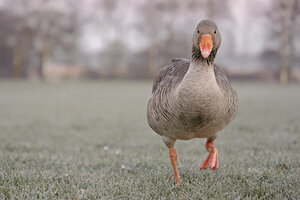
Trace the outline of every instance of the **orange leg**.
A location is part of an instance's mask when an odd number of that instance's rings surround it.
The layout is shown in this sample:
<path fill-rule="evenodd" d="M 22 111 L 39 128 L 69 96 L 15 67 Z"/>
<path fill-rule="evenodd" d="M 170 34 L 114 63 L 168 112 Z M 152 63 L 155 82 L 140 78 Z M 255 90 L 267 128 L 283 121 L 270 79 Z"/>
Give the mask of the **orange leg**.
<path fill-rule="evenodd" d="M 181 185 L 181 182 L 179 174 L 177 167 L 177 154 L 174 148 L 175 147 L 171 147 L 170 149 L 169 147 L 169 154 L 170 158 L 174 171 L 175 180 L 177 185 Z"/>
<path fill-rule="evenodd" d="M 215 170 L 219 168 L 218 157 L 218 152 L 216 148 L 214 145 L 213 141 L 207 141 L 206 145 L 206 149 L 209 153 L 209 154 L 205 161 L 201 164 L 200 169 L 203 170 L 208 168 L 212 168 L 210 169 Z"/>

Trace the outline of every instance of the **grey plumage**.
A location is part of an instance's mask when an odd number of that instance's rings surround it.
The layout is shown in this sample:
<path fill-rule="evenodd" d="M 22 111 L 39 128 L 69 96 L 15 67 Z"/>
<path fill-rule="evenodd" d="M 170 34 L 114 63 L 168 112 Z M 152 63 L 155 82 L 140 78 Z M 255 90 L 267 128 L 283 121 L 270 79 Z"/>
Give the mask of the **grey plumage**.
<path fill-rule="evenodd" d="M 186 59 L 173 59 L 169 64 L 160 70 L 154 80 L 152 94 L 148 104 L 147 116 L 150 127 L 156 132 L 161 135 L 165 135 L 175 140 L 178 139 L 190 139 L 194 137 L 215 137 L 218 132 L 208 133 L 204 129 L 210 126 L 215 126 L 216 130 L 222 129 L 225 126 L 233 119 L 236 113 L 238 104 L 236 92 L 232 88 L 223 70 L 214 64 L 213 69 L 216 82 L 221 92 L 221 98 L 218 98 L 219 101 L 206 102 L 205 93 L 201 94 L 203 97 L 200 96 L 197 102 L 191 103 L 193 102 L 176 101 L 181 98 L 178 96 L 178 88 L 190 67 L 190 61 Z M 205 112 L 203 105 L 213 109 L 214 112 Z M 190 96 L 191 98 L 195 98 L 194 96 Z M 215 119 L 219 117 L 219 121 Z M 189 106 L 195 104 L 195 106 Z"/>
<path fill-rule="evenodd" d="M 174 59 L 166 66 L 160 70 L 154 80 L 152 91 L 152 95 L 148 103 L 147 114 L 148 122 L 151 128 L 162 137 L 167 146 L 173 146 L 176 139 L 207 138 L 213 140 L 216 138 L 218 132 L 222 130 L 235 116 L 237 112 L 238 104 L 237 94 L 232 88 L 223 70 L 214 64 L 214 59 L 221 42 L 221 38 L 214 23 L 204 19 L 197 27 L 193 37 L 193 45 L 191 61 L 182 58 Z M 205 59 L 202 56 L 199 48 L 195 45 L 199 43 L 201 32 L 214 35 L 213 40 L 215 44 L 209 57 Z"/>

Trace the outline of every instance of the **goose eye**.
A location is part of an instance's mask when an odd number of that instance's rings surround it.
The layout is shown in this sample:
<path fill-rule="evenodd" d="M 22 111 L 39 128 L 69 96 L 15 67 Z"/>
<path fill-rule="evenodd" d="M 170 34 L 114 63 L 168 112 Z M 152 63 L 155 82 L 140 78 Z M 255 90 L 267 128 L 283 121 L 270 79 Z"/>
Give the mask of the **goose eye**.
<path fill-rule="evenodd" d="M 197 33 L 199 33 L 199 30 L 197 30 Z"/>
<path fill-rule="evenodd" d="M 214 30 L 214 34 L 216 34 L 216 30 Z"/>

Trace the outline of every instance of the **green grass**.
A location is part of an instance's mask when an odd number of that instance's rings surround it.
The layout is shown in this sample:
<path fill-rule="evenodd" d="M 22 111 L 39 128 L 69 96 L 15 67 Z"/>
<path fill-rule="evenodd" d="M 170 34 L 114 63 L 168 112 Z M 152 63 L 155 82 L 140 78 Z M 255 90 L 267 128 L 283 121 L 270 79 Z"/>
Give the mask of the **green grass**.
<path fill-rule="evenodd" d="M 157 134 L 148 127 L 146 120 L 146 106 L 151 90 L 151 82 L 68 82 L 48 83 L 0 81 L 0 199 L 75 199 L 84 196 L 80 199 L 300 199 L 300 85 L 290 85 L 285 87 L 269 83 L 235 83 L 234 86 L 238 91 L 240 102 L 239 112 L 233 123 L 221 132 L 215 143 L 219 151 L 220 169 L 216 171 L 199 171 L 199 165 L 207 156 L 204 139 L 195 139 L 188 141 L 177 141 L 175 147 L 178 153 L 179 169 L 183 182 L 183 187 L 175 187 L 173 173 L 168 155 L 168 151 Z"/>

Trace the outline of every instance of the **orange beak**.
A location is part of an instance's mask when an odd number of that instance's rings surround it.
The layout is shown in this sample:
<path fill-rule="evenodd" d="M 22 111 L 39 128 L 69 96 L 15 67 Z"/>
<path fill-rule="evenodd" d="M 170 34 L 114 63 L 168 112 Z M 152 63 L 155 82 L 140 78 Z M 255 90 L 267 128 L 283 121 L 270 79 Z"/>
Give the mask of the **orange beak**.
<path fill-rule="evenodd" d="M 202 35 L 200 41 L 199 45 L 201 52 L 202 56 L 205 58 L 209 57 L 210 54 L 212 50 L 213 46 L 213 40 L 211 35 L 205 34 L 206 35 Z"/>

